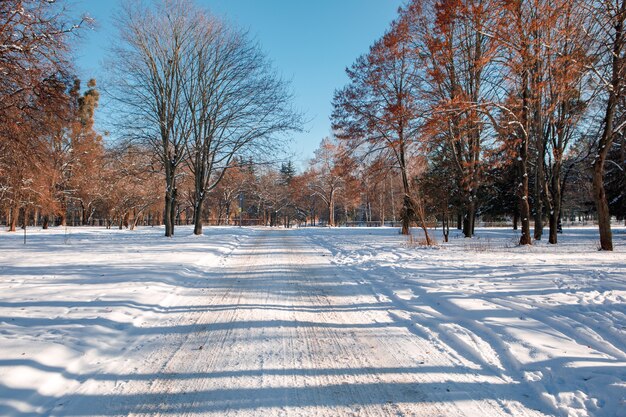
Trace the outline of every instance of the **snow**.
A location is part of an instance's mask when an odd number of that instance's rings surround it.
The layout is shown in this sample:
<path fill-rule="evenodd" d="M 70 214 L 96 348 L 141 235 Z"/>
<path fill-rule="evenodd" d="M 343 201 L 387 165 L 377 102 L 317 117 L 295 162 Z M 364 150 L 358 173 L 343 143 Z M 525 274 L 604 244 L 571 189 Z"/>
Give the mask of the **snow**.
<path fill-rule="evenodd" d="M 590 228 L 566 228 L 557 247 L 541 242 L 525 247 L 516 246 L 519 236 L 509 229 L 479 229 L 477 239 L 465 239 L 453 231 L 451 241 L 434 249 L 417 246 L 390 228 L 314 228 L 283 230 L 256 228 L 206 228 L 204 236 L 193 236 L 191 227 L 180 227 L 174 239 L 164 238 L 162 228 L 140 228 L 136 231 L 83 228 L 28 230 L 28 244 L 22 245 L 23 235 L 0 232 L 0 416 L 48 415 L 53 416 L 174 415 L 241 416 L 323 415 L 328 416 L 366 415 L 626 417 L 626 233 L 622 227 L 614 231 L 615 252 L 597 252 L 597 230 Z"/>

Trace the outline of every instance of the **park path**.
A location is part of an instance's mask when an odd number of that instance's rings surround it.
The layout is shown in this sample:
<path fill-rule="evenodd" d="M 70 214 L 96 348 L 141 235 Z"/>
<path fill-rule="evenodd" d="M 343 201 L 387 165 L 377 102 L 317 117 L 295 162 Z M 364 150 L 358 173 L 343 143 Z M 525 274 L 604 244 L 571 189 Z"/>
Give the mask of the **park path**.
<path fill-rule="evenodd" d="M 173 318 L 158 329 L 158 345 L 138 345 L 140 362 L 128 363 L 126 371 L 115 375 L 96 375 L 73 394 L 61 399 L 49 415 L 216 416 L 412 416 L 444 417 L 537 416 L 543 415 L 524 404 L 530 399 L 510 381 L 489 370 L 470 368 L 437 341 L 419 333 L 409 320 L 404 319 L 400 307 L 381 295 L 380 288 L 371 284 L 371 278 L 347 267 L 333 264 L 331 252 L 305 235 L 283 231 L 262 230 L 253 235 L 223 260 L 218 270 L 214 270 L 196 296 L 178 300 Z"/>

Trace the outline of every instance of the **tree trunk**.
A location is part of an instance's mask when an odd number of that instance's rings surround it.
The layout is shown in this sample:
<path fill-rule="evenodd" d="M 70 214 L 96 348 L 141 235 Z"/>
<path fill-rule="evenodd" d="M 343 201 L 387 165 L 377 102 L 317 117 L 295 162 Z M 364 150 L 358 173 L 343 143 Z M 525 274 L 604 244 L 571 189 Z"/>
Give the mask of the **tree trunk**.
<path fill-rule="evenodd" d="M 173 236 L 175 232 L 176 219 L 177 215 L 177 191 L 175 187 L 175 185 L 172 194 L 172 203 L 170 207 L 170 211 L 169 215 L 170 217 L 171 231 L 171 235 Z"/>
<path fill-rule="evenodd" d="M 561 203 L 562 199 L 561 180 L 560 172 L 561 168 L 559 161 L 554 165 L 554 171 L 552 179 L 551 194 L 552 198 L 550 210 L 549 227 L 549 244 L 557 244 L 558 240 L 559 222 L 561 215 Z"/>
<path fill-rule="evenodd" d="M 552 244 L 557 244 L 558 218 L 554 210 L 550 213 L 549 220 L 549 243 Z"/>
<path fill-rule="evenodd" d="M 416 219 L 418 219 L 423 232 L 425 236 L 426 244 L 431 247 L 432 242 L 428 232 L 427 226 L 425 218 L 424 207 L 422 199 L 417 200 L 412 198 L 411 202 Z"/>
<path fill-rule="evenodd" d="M 612 251 L 613 247 L 609 208 L 604 186 L 604 167 L 607 155 L 614 139 L 614 120 L 619 98 L 617 96 L 620 92 L 622 85 L 621 75 L 622 57 L 622 50 L 624 41 L 623 28 L 623 16 L 615 27 L 615 34 L 613 39 L 612 74 L 611 88 L 609 92 L 603 124 L 603 129 L 602 136 L 599 141 L 593 165 L 593 192 L 598 218 L 598 223 L 600 238 L 600 245 L 602 250 Z"/>
<path fill-rule="evenodd" d="M 135 213 L 133 221 L 131 225 L 131 230 L 135 230 L 140 220 L 140 216 Z"/>
<path fill-rule="evenodd" d="M 410 235 L 410 230 L 411 222 L 415 217 L 414 207 L 413 206 L 410 195 L 410 189 L 406 172 L 403 169 L 402 176 L 404 194 L 402 210 L 401 209 L 402 228 L 401 233 L 404 235 Z"/>
<path fill-rule="evenodd" d="M 403 190 L 404 194 L 402 212 L 401 211 L 402 227 L 401 233 L 404 235 L 410 235 L 410 228 L 411 222 L 415 217 L 414 208 L 411 199 L 411 193 L 405 157 L 403 129 L 400 128 L 398 137 L 401 138 L 401 143 L 399 155 L 399 161 Z"/>
<path fill-rule="evenodd" d="M 419 220 L 419 224 L 422 229 L 424 233 L 426 242 L 429 247 L 432 243 L 427 228 L 425 217 L 423 210 L 423 205 L 419 204 L 415 200 L 408 195 L 406 195 L 403 204 L 403 210 L 402 215 L 403 225 L 402 234 L 410 235 L 410 223 L 415 220 Z M 405 229 L 407 233 L 404 233 Z"/>
<path fill-rule="evenodd" d="M 476 210 L 475 203 L 471 197 L 470 200 L 466 205 L 465 215 L 463 219 L 463 233 L 466 238 L 470 238 L 474 235 L 474 230 L 475 214 Z"/>
<path fill-rule="evenodd" d="M 81 225 L 83 226 L 88 225 L 89 220 L 88 209 L 90 207 L 85 207 L 84 203 L 82 201 L 81 204 L 82 212 Z"/>
<path fill-rule="evenodd" d="M 540 151 L 537 160 L 537 165 L 535 179 L 534 224 L 534 239 L 540 241 L 543 234 L 543 209 L 544 211 L 542 190 L 543 190 L 542 184 L 544 184 L 545 178 L 543 163 L 544 157 Z"/>
<path fill-rule="evenodd" d="M 203 200 L 199 198 L 196 202 L 194 209 L 193 219 L 194 225 L 194 235 L 202 235 L 203 231 L 202 216 L 202 212 Z"/>
<path fill-rule="evenodd" d="M 18 211 L 17 207 L 14 206 L 10 208 L 10 215 L 9 228 L 9 232 L 15 232 L 16 230 L 18 215 L 17 213 Z"/>
<path fill-rule="evenodd" d="M 539 61 L 539 57 L 537 56 L 531 71 L 531 86 L 530 88 L 532 96 L 531 104 L 532 108 L 532 126 L 528 132 L 532 135 L 532 140 L 536 148 L 534 196 L 534 229 L 533 238 L 538 241 L 542 240 L 544 225 L 544 200 L 548 197 L 544 194 L 546 183 L 545 173 L 546 137 L 544 133 L 542 111 L 542 97 L 543 90 L 541 86 L 542 82 L 542 72 Z M 538 54 L 537 47 L 537 38 L 533 42 L 535 54 Z"/>
<path fill-rule="evenodd" d="M 25 206 L 24 208 L 20 209 L 21 224 L 21 228 L 26 230 L 28 218 L 28 212 Z"/>
<path fill-rule="evenodd" d="M 593 193 L 598 216 L 598 224 L 600 236 L 600 246 L 602 250 L 609 251 L 613 250 L 611 226 L 610 225 L 610 216 L 608 203 L 605 192 L 604 183 L 604 166 L 605 158 L 598 157 L 594 163 L 593 168 Z"/>
<path fill-rule="evenodd" d="M 385 214 L 384 195 L 386 193 L 382 192 L 380 196 L 380 203 L 381 211 L 380 215 L 381 227 L 383 227 L 385 223 Z"/>
<path fill-rule="evenodd" d="M 392 181 L 392 177 L 390 175 L 390 185 L 391 197 L 391 201 L 392 219 L 395 226 L 397 212 L 396 214 L 395 200 L 395 196 L 394 189 Z"/>
<path fill-rule="evenodd" d="M 410 197 L 406 194 L 403 200 L 403 205 L 401 213 L 402 223 L 402 228 L 401 233 L 404 235 L 410 235 L 410 227 L 412 216 L 411 217 Z"/>
<path fill-rule="evenodd" d="M 529 192 L 529 187 L 528 168 L 527 164 L 528 158 L 528 139 L 527 137 L 522 140 L 520 148 L 519 162 L 520 170 L 520 177 L 518 187 L 518 197 L 519 211 L 521 226 L 521 235 L 519 243 L 521 245 L 531 245 L 532 241 L 530 231 L 530 209 L 528 200 Z"/>
<path fill-rule="evenodd" d="M 171 197 L 169 193 L 166 193 L 165 198 L 164 216 L 165 230 L 165 236 L 168 237 L 172 237 L 173 235 L 171 222 L 171 218 L 170 214 L 172 205 L 172 201 Z"/>
<path fill-rule="evenodd" d="M 530 231 L 530 210 L 528 200 L 529 185 L 528 182 L 528 177 L 527 175 L 522 178 L 522 182 L 520 185 L 520 191 L 519 202 L 521 221 L 521 235 L 519 245 L 531 245 L 532 243 Z M 525 165 L 525 161 L 523 161 L 524 166 L 522 170 L 527 174 L 527 169 Z"/>
<path fill-rule="evenodd" d="M 331 228 L 335 226 L 335 193 L 333 189 L 329 194 L 328 197 L 327 201 L 328 215 L 328 224 Z"/>
<path fill-rule="evenodd" d="M 522 120 L 523 131 L 521 133 L 521 142 L 519 152 L 519 172 L 520 176 L 518 190 L 519 205 L 521 220 L 521 235 L 519 245 L 532 245 L 532 239 L 530 233 L 530 210 L 528 198 L 529 194 L 528 160 L 529 140 L 528 131 L 529 133 L 529 116 L 528 112 L 530 99 L 530 94 L 528 86 L 528 74 L 526 70 L 523 77 Z"/>
<path fill-rule="evenodd" d="M 166 169 L 165 176 L 166 182 L 165 205 L 164 215 L 165 229 L 165 237 L 171 237 L 174 235 L 175 218 L 176 208 L 176 189 L 175 176 L 176 172 L 175 168 L 169 160 L 165 162 Z"/>

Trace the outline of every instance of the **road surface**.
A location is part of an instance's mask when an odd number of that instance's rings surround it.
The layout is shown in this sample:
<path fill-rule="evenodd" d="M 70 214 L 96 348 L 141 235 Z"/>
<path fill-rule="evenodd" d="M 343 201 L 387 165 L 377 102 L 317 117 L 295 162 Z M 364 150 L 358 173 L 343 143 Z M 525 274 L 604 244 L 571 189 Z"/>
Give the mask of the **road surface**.
<path fill-rule="evenodd" d="M 77 391 L 61 399 L 49 415 L 216 416 L 419 416 L 438 417 L 538 416 L 545 415 L 533 409 L 534 399 L 515 383 L 496 371 L 468 365 L 405 317 L 402 310 L 385 298 L 369 277 L 347 267 L 334 264 L 330 252 L 305 235 L 283 231 L 265 230 L 255 234 L 224 259 L 219 269 L 206 278 L 196 296 L 178 299 L 162 326 L 149 330 L 158 343 L 140 343 L 134 347 L 133 358 L 142 358 L 138 363 L 120 356 L 119 361 L 128 360 L 127 371 L 114 375 L 95 375 L 86 380 Z"/>

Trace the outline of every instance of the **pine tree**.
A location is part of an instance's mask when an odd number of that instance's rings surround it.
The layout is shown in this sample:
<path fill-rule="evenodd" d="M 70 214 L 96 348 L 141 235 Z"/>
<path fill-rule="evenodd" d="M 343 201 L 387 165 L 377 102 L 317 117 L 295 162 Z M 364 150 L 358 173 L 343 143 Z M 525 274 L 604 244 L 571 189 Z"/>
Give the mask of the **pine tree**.
<path fill-rule="evenodd" d="M 296 174 L 296 171 L 291 160 L 286 163 L 282 163 L 280 169 L 281 183 L 286 186 L 290 186 Z"/>

